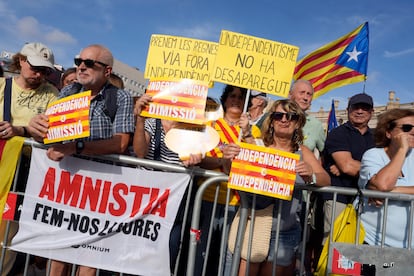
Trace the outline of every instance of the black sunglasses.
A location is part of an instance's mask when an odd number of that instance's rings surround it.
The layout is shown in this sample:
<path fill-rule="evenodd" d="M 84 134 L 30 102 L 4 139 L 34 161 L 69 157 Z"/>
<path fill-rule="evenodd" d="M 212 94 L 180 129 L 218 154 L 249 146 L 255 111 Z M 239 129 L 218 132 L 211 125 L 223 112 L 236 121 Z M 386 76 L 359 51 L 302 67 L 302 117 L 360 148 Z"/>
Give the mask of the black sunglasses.
<path fill-rule="evenodd" d="M 42 74 L 47 76 L 51 74 L 52 72 L 52 70 L 50 68 L 41 66 L 33 66 L 27 59 L 26 61 L 28 65 L 29 65 L 31 70 L 34 72 Z"/>
<path fill-rule="evenodd" d="M 289 121 L 297 121 L 299 119 L 299 115 L 295 113 L 291 112 L 283 113 L 285 112 L 273 112 L 271 115 L 271 119 L 278 121 L 282 120 L 284 116 L 286 116 L 286 120 Z"/>
<path fill-rule="evenodd" d="M 102 62 L 96 60 L 88 59 L 75 58 L 74 61 L 74 62 L 76 66 L 80 66 L 82 63 L 83 62 L 87 68 L 93 68 L 95 64 L 96 63 L 97 63 L 103 66 L 103 67 L 107 67 L 108 65 Z"/>
<path fill-rule="evenodd" d="M 409 132 L 413 129 L 414 125 L 408 124 L 403 124 L 400 126 L 396 126 L 399 128 L 404 132 Z"/>

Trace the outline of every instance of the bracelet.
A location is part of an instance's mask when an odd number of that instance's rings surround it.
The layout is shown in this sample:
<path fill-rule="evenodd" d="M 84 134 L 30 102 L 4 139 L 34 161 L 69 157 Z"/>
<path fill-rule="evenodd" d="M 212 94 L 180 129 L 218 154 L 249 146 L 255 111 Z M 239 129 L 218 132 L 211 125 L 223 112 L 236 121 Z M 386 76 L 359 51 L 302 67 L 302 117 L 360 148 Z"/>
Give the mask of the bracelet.
<path fill-rule="evenodd" d="M 315 173 L 312 173 L 312 180 L 311 181 L 306 183 L 307 184 L 316 184 L 316 179 L 317 181 Z"/>

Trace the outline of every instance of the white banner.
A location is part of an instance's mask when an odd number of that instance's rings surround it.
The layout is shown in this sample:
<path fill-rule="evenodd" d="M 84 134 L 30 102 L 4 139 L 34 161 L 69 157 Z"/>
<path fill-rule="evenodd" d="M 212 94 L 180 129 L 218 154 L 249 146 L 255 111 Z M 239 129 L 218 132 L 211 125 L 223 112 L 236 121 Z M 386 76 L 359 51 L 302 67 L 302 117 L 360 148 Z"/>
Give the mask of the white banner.
<path fill-rule="evenodd" d="M 12 243 L 12 249 L 18 251 L 53 259 L 113 271 L 143 275 L 170 275 L 169 262 L 169 235 L 177 213 L 178 208 L 190 179 L 190 175 L 184 174 L 148 171 L 100 163 L 67 156 L 60 162 L 55 162 L 48 159 L 45 150 L 33 148 L 31 166 L 19 226 L 19 230 Z"/>

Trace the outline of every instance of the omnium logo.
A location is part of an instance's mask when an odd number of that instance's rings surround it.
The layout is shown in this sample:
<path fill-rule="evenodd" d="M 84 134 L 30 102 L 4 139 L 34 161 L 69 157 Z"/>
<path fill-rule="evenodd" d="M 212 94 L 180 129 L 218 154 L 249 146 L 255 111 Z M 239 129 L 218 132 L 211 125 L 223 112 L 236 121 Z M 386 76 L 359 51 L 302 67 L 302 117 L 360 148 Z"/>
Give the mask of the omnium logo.
<path fill-rule="evenodd" d="M 81 245 L 74 245 L 70 247 L 75 248 L 80 248 L 89 250 L 99 252 L 108 253 L 110 252 L 110 248 L 101 247 L 93 245 L 87 244 L 83 244 Z"/>

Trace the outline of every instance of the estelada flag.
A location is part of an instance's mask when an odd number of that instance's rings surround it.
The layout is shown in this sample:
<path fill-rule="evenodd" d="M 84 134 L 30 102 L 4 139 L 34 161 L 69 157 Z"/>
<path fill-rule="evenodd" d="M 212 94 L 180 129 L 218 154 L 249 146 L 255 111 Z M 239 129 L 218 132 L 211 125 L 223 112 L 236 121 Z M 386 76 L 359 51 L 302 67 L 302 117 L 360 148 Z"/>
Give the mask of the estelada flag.
<path fill-rule="evenodd" d="M 337 121 L 335 111 L 335 107 L 334 100 L 332 100 L 331 110 L 330 111 L 328 116 L 327 131 L 327 132 L 331 132 L 330 131 L 338 126 L 338 122 Z"/>
<path fill-rule="evenodd" d="M 365 22 L 352 32 L 332 42 L 325 45 L 313 52 L 309 54 L 299 61 L 295 67 L 294 80 L 303 79 L 309 80 L 312 84 L 314 88 L 314 99 L 335 88 L 354 83 L 366 80 L 367 72 L 369 37 L 368 22 Z"/>
<path fill-rule="evenodd" d="M 17 162 L 19 158 L 24 141 L 23 137 L 16 136 L 8 140 L 0 139 L 0 210 L 3 215 L 4 208 L 7 198 L 8 193 L 15 174 Z M 0 225 L 1 223 L 2 215 L 0 214 Z"/>

